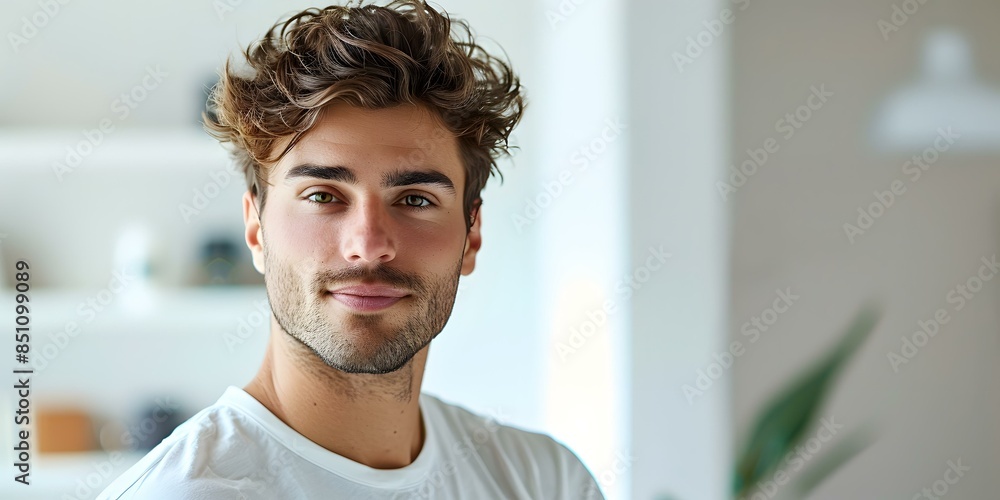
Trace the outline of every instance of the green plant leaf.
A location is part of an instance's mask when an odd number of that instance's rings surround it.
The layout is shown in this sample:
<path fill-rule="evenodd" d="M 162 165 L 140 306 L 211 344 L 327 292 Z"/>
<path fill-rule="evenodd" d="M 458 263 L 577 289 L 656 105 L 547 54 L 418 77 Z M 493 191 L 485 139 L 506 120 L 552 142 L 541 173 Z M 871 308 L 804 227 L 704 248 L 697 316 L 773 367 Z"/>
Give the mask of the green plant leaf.
<path fill-rule="evenodd" d="M 756 421 L 746 446 L 737 463 L 734 475 L 733 492 L 738 497 L 750 491 L 766 476 L 776 469 L 787 454 L 801 439 L 814 420 L 815 415 L 826 398 L 832 382 L 841 369 L 874 328 L 880 315 L 874 306 L 866 306 L 856 317 L 835 349 L 777 395 L 765 408 Z"/>
<path fill-rule="evenodd" d="M 874 441 L 874 432 L 869 428 L 863 428 L 850 433 L 836 442 L 831 450 L 823 454 L 817 461 L 802 472 L 795 484 L 795 488 L 798 498 L 803 498 L 817 487 L 834 472 L 862 451 L 869 447 Z"/>

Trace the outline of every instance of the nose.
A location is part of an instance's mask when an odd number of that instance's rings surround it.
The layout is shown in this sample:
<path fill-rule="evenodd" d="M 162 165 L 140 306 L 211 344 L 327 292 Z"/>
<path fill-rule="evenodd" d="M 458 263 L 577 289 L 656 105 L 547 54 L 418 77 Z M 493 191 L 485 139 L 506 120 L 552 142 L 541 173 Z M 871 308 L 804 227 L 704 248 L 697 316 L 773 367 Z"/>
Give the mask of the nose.
<path fill-rule="evenodd" d="M 391 222 L 380 200 L 373 197 L 365 200 L 359 200 L 354 206 L 344 221 L 342 245 L 343 256 L 348 262 L 358 265 L 375 265 L 391 261 L 395 256 L 395 242 L 389 226 Z"/>

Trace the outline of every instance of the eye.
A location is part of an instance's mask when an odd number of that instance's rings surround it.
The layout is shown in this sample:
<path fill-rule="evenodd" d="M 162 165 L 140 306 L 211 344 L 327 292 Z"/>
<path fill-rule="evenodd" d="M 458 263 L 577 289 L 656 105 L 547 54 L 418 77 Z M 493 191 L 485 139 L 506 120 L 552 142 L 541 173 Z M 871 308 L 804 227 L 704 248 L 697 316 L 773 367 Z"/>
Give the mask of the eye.
<path fill-rule="evenodd" d="M 419 209 L 431 207 L 433 205 L 428 198 L 420 195 L 411 194 L 404 197 L 403 201 L 406 206 Z"/>
<path fill-rule="evenodd" d="M 306 199 L 313 203 L 322 204 L 326 204 L 332 202 L 335 198 L 331 193 L 319 191 L 311 194 L 306 197 Z"/>

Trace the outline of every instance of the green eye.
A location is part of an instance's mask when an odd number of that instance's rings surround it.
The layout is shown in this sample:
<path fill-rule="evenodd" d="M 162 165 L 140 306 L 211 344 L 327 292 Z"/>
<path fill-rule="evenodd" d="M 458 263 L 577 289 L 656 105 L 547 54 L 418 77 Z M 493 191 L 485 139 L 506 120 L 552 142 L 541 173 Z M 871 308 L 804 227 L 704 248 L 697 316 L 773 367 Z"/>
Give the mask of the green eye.
<path fill-rule="evenodd" d="M 426 197 L 418 195 L 407 195 L 404 199 L 404 204 L 410 207 L 419 208 L 425 208 L 431 205 L 430 201 Z"/>
<path fill-rule="evenodd" d="M 317 192 L 312 194 L 307 197 L 308 200 L 315 203 L 324 204 L 332 202 L 334 198 L 332 194 L 325 192 Z"/>

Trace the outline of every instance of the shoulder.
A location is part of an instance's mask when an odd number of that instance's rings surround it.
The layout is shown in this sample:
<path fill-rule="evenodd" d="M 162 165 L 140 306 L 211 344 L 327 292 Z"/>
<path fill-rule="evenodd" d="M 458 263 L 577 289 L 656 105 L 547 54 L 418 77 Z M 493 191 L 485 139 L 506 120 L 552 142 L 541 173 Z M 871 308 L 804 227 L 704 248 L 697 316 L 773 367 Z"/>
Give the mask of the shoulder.
<path fill-rule="evenodd" d="M 225 406 L 213 405 L 203 410 L 179 426 L 157 446 L 113 482 L 98 496 L 98 500 L 140 499 L 199 500 L 205 499 L 240 500 L 248 498 L 243 492 L 252 491 L 257 480 L 253 475 L 247 475 L 245 471 L 260 470 L 262 464 L 256 464 L 261 454 L 252 452 L 259 440 L 251 437 L 258 430 L 239 413 Z"/>
<path fill-rule="evenodd" d="M 456 434 L 447 453 L 462 455 L 475 454 L 490 471 L 503 471 L 516 470 L 526 488 L 539 493 L 539 498 L 603 499 L 593 476 L 578 456 L 562 443 L 546 434 L 499 423 L 496 419 L 474 413 L 460 406 L 446 402 L 428 394 L 429 400 L 441 413 L 449 430 Z"/>

